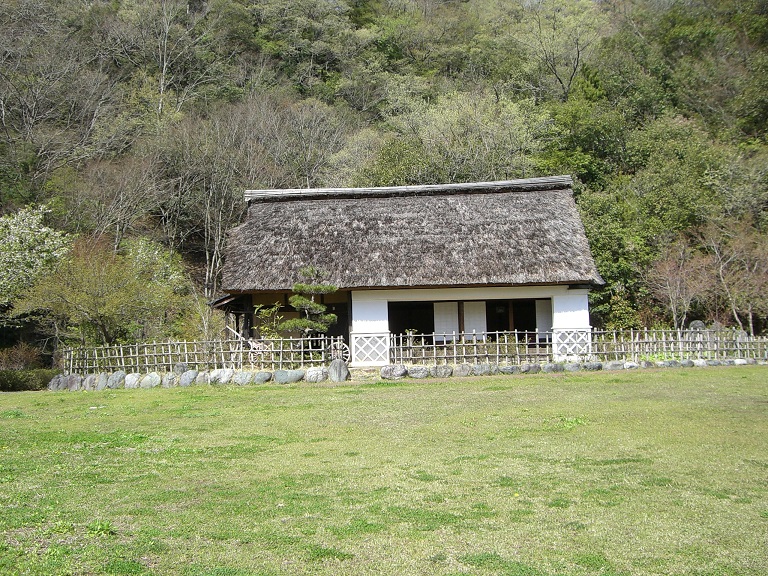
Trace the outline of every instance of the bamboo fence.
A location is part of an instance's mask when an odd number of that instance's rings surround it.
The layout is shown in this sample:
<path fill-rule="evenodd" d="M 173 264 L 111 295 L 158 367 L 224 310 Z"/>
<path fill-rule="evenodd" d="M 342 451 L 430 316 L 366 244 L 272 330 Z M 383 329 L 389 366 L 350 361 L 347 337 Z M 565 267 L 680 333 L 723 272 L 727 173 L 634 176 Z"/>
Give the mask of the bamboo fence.
<path fill-rule="evenodd" d="M 84 374 L 122 370 L 126 372 L 171 372 L 179 363 L 197 371 L 224 368 L 259 370 L 272 370 L 327 365 L 337 356 L 349 361 L 349 350 L 342 339 L 318 336 L 310 338 L 294 338 L 254 341 L 236 339 L 186 342 L 159 342 L 86 348 L 67 348 L 62 351 L 61 366 L 67 373 Z M 592 331 L 588 352 L 573 359 L 583 361 L 653 361 L 694 359 L 723 360 L 734 358 L 768 360 L 768 337 L 752 337 L 738 330 L 646 330 Z M 389 342 L 389 362 L 393 364 L 420 364 L 424 365 L 478 363 L 512 364 L 552 362 L 558 358 L 552 344 L 554 332 L 504 332 L 391 335 Z"/>
<path fill-rule="evenodd" d="M 553 354 L 551 343 L 552 333 L 532 331 L 512 331 L 508 332 L 405 334 L 392 335 L 390 343 L 390 359 L 393 364 L 427 364 L 431 365 L 473 363 L 517 364 L 546 362 L 550 360 Z"/>
<path fill-rule="evenodd" d="M 67 348 L 62 351 L 62 368 L 69 374 L 84 374 L 122 370 L 127 373 L 172 372 L 177 365 L 183 365 L 187 368 L 201 371 L 222 368 L 261 370 L 287 369 L 326 365 L 336 356 L 348 360 L 348 349 L 341 338 L 319 336 L 306 338 L 291 338 L 254 341 L 236 339 L 203 341 L 173 341 L 94 347 Z"/>

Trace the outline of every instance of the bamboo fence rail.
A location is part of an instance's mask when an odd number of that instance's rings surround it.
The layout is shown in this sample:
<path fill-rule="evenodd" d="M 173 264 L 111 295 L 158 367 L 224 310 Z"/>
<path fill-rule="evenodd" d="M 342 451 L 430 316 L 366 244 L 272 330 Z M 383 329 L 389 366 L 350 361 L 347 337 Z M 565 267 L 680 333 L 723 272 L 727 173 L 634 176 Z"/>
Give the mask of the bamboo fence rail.
<path fill-rule="evenodd" d="M 349 351 L 343 339 L 318 336 L 310 338 L 294 338 L 254 341 L 236 339 L 186 342 L 159 342 L 86 348 L 67 348 L 62 351 L 61 366 L 67 373 L 84 374 L 122 370 L 126 372 L 169 372 L 182 363 L 189 369 L 206 370 L 225 368 L 256 370 L 272 370 L 327 365 L 337 356 L 349 361 Z M 751 337 L 737 330 L 646 330 L 592 331 L 588 352 L 574 359 L 584 361 L 653 361 L 694 359 L 723 360 L 734 358 L 768 360 L 768 337 Z M 389 362 L 395 364 L 420 364 L 424 365 L 478 363 L 513 364 L 552 362 L 556 360 L 552 332 L 533 332 L 513 331 L 507 332 L 390 335 L 389 344 Z"/>
<path fill-rule="evenodd" d="M 317 337 L 276 339 L 259 341 L 237 340 L 186 341 L 180 342 L 175 341 L 95 347 L 67 348 L 62 351 L 61 367 L 69 374 L 83 374 L 114 371 L 137 372 L 170 372 L 181 363 L 189 369 L 206 370 L 221 368 L 260 370 L 269 370 L 299 368 L 329 364 L 334 357 L 348 358 L 344 352 L 346 347 L 342 338 L 319 336 Z"/>
<path fill-rule="evenodd" d="M 407 334 L 391 335 L 390 358 L 393 364 L 448 364 L 477 363 L 514 364 L 547 362 L 552 356 L 551 333 L 532 331 L 514 331 L 510 332 Z"/>
<path fill-rule="evenodd" d="M 726 330 L 663 330 L 642 329 L 621 331 L 592 331 L 591 356 L 597 361 L 620 360 L 643 361 L 700 359 L 711 360 L 723 360 L 731 358 L 739 358 L 768 359 L 768 337 L 749 336 L 743 331 L 730 329 Z"/>

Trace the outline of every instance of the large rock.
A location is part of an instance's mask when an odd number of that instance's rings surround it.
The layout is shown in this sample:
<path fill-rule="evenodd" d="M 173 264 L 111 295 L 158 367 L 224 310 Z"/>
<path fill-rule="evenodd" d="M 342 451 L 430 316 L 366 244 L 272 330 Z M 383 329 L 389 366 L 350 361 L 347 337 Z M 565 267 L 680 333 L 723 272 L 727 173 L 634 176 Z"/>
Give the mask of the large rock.
<path fill-rule="evenodd" d="M 140 388 L 146 388 L 144 389 L 154 388 L 160 386 L 162 382 L 161 376 L 156 372 L 152 372 L 142 377 L 139 383 Z"/>
<path fill-rule="evenodd" d="M 695 367 L 707 367 L 707 361 L 704 359 L 695 359 L 694 358 L 693 363 Z"/>
<path fill-rule="evenodd" d="M 273 377 L 276 383 L 281 384 L 288 384 L 295 383 L 300 381 L 304 378 L 305 374 L 305 370 L 278 370 L 274 373 Z"/>
<path fill-rule="evenodd" d="M 131 373 L 126 375 L 125 380 L 125 389 L 134 389 L 139 388 L 139 383 L 141 379 L 141 374 L 137 373 Z"/>
<path fill-rule="evenodd" d="M 518 365 L 508 365 L 506 366 L 502 366 L 498 369 L 502 374 L 511 375 L 516 374 L 520 374 L 520 366 Z"/>
<path fill-rule="evenodd" d="M 118 371 L 111 374 L 108 379 L 107 384 L 107 388 L 112 389 L 116 389 L 124 387 L 127 374 L 123 371 Z"/>
<path fill-rule="evenodd" d="M 180 375 L 179 381 L 179 385 L 183 387 L 187 387 L 195 383 L 198 375 L 198 370 L 189 370 Z"/>
<path fill-rule="evenodd" d="M 247 385 L 252 383 L 254 378 L 253 372 L 247 371 L 238 371 L 233 375 L 231 382 L 239 386 Z"/>
<path fill-rule="evenodd" d="M 96 380 L 96 386 L 95 388 L 97 391 L 101 391 L 107 388 L 109 375 L 106 373 L 99 373 Z"/>
<path fill-rule="evenodd" d="M 254 374 L 254 384 L 263 384 L 268 382 L 272 379 L 273 375 L 270 371 L 260 371 Z"/>
<path fill-rule="evenodd" d="M 62 386 L 64 386 L 62 383 L 63 378 L 64 378 L 62 374 L 57 374 L 50 380 L 47 387 L 49 391 L 57 391 L 63 389 Z"/>
<path fill-rule="evenodd" d="M 535 374 L 540 372 L 541 368 L 539 364 L 531 364 L 527 363 L 525 364 L 521 364 L 520 369 L 521 373 Z"/>
<path fill-rule="evenodd" d="M 492 374 L 492 365 L 489 363 L 477 363 L 472 365 L 472 374 L 478 376 L 483 376 Z"/>
<path fill-rule="evenodd" d="M 454 377 L 467 377 L 471 375 L 473 370 L 472 365 L 464 363 L 466 364 L 460 364 L 454 367 L 453 372 Z"/>
<path fill-rule="evenodd" d="M 582 370 L 582 365 L 583 364 L 570 362 L 563 365 L 565 372 L 577 372 Z"/>
<path fill-rule="evenodd" d="M 541 366 L 542 372 L 547 373 L 564 372 L 564 365 L 559 363 L 546 363 Z"/>
<path fill-rule="evenodd" d="M 633 361 L 628 361 L 624 363 L 624 369 L 627 370 L 632 370 L 637 369 L 641 366 L 639 364 Z"/>
<path fill-rule="evenodd" d="M 210 384 L 228 384 L 234 375 L 234 370 L 229 368 L 224 368 L 213 370 L 210 374 Z"/>
<path fill-rule="evenodd" d="M 400 364 L 394 365 L 386 365 L 381 368 L 380 373 L 381 378 L 390 380 L 393 379 L 399 379 L 404 377 L 408 374 L 408 370 L 404 365 Z"/>
<path fill-rule="evenodd" d="M 430 376 L 437 378 L 450 378 L 453 374 L 453 369 L 451 366 L 443 364 L 430 367 L 429 372 Z"/>
<path fill-rule="evenodd" d="M 179 375 L 174 372 L 170 372 L 165 374 L 162 378 L 162 388 L 171 388 L 175 387 L 179 385 Z"/>
<path fill-rule="evenodd" d="M 407 372 L 409 377 L 417 379 L 421 379 L 429 377 L 429 371 L 428 367 L 424 366 L 413 366 L 409 367 Z"/>
<path fill-rule="evenodd" d="M 328 368 L 328 373 L 329 379 L 333 382 L 344 382 L 350 378 L 350 373 L 347 364 L 341 359 L 337 358 L 337 359 L 332 360 Z"/>
<path fill-rule="evenodd" d="M 196 384 L 200 384 L 202 385 L 210 383 L 210 372 L 203 370 L 204 371 L 199 371 L 196 377 L 195 382 Z"/>
<path fill-rule="evenodd" d="M 76 374 L 71 374 L 66 377 L 66 389 L 70 391 L 77 391 L 81 389 L 82 377 Z"/>
<path fill-rule="evenodd" d="M 603 363 L 601 362 L 587 362 L 582 365 L 583 370 L 590 371 L 598 371 L 603 369 Z"/>
<path fill-rule="evenodd" d="M 311 367 L 306 370 L 304 378 L 305 382 L 317 383 L 322 382 L 328 379 L 329 373 L 327 368 L 323 367 Z"/>
<path fill-rule="evenodd" d="M 625 367 L 625 363 L 622 361 L 616 360 L 614 361 L 608 361 L 603 364 L 603 370 L 623 370 Z"/>
<path fill-rule="evenodd" d="M 87 374 L 81 383 L 81 389 L 87 391 L 91 391 L 95 390 L 97 379 L 97 374 Z"/>

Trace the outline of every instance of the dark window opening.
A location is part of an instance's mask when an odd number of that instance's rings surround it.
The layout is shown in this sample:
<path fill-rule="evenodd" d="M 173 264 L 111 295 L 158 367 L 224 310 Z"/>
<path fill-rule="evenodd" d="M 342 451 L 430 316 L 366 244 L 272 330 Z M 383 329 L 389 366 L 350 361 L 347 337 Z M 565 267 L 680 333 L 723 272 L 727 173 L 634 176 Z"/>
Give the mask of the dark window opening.
<path fill-rule="evenodd" d="M 510 330 L 510 302 L 506 300 L 490 300 L 486 302 L 486 324 L 488 332 L 501 332 Z"/>
<path fill-rule="evenodd" d="M 530 299 L 512 301 L 512 324 L 511 329 L 519 331 L 535 331 L 537 327 L 536 318 L 536 309 L 535 300 Z"/>
<path fill-rule="evenodd" d="M 434 331 L 434 304 L 431 302 L 388 302 L 389 329 L 392 334 L 404 334 L 409 331 L 414 331 L 418 334 L 432 334 Z"/>
<path fill-rule="evenodd" d="M 337 315 L 337 322 L 329 326 L 326 335 L 334 337 L 343 336 L 347 342 L 349 339 L 349 304 L 345 302 L 341 303 L 326 304 L 326 313 L 331 313 Z"/>

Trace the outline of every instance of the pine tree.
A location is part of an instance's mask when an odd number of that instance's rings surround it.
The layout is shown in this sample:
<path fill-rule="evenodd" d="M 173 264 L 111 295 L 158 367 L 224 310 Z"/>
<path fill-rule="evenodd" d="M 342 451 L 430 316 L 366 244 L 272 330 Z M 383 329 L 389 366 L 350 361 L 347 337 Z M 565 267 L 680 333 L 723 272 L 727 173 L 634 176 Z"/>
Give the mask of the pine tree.
<path fill-rule="evenodd" d="M 301 269 L 298 273 L 307 281 L 295 283 L 292 289 L 294 293 L 289 299 L 290 305 L 300 313 L 300 317 L 283 322 L 280 326 L 280 330 L 289 332 L 300 331 L 307 335 L 314 333 L 325 333 L 329 327 L 337 321 L 337 316 L 333 314 L 325 314 L 326 306 L 317 300 L 316 297 L 337 291 L 337 286 L 322 282 L 324 275 L 317 267 L 309 266 Z"/>

